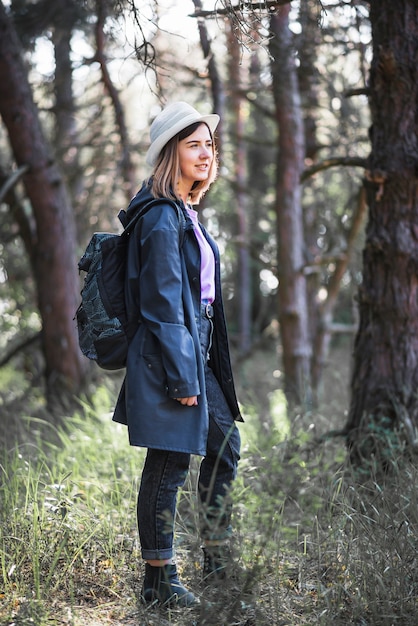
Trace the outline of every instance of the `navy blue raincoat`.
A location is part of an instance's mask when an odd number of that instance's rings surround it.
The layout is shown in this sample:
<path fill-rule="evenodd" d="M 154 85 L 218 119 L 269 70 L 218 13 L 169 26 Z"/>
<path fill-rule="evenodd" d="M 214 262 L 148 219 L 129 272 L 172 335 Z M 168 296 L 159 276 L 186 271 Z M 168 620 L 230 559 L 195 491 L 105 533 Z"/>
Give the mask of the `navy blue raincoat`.
<path fill-rule="evenodd" d="M 130 238 L 128 254 L 126 293 L 128 309 L 140 322 L 129 348 L 125 378 L 117 402 L 113 419 L 128 426 L 130 445 L 205 455 L 208 430 L 208 410 L 206 401 L 204 371 L 199 336 L 201 288 L 200 283 L 200 249 L 195 235 L 192 221 L 182 207 L 185 222 L 182 228 L 175 207 L 162 200 L 140 218 Z M 242 421 L 234 388 L 221 290 L 219 249 L 204 227 L 202 229 L 215 255 L 215 272 L 214 331 L 209 363 L 222 389 L 234 419 Z M 129 218 L 143 205 L 153 198 L 145 184 L 132 201 L 127 213 Z M 175 398 L 194 396 L 198 396 L 198 406 L 182 406 Z"/>

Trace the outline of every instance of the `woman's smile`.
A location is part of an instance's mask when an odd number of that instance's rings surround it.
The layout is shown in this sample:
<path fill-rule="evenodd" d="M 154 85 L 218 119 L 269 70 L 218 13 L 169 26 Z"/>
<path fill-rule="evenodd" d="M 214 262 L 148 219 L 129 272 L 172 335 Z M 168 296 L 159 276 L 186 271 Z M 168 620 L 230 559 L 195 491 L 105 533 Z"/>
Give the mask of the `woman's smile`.
<path fill-rule="evenodd" d="M 181 174 L 181 178 L 179 182 L 179 190 L 182 198 L 186 201 L 195 181 L 199 181 L 204 180 L 208 177 L 210 166 L 214 158 L 214 148 L 212 138 L 209 129 L 203 122 L 192 134 L 179 142 L 179 162 Z"/>

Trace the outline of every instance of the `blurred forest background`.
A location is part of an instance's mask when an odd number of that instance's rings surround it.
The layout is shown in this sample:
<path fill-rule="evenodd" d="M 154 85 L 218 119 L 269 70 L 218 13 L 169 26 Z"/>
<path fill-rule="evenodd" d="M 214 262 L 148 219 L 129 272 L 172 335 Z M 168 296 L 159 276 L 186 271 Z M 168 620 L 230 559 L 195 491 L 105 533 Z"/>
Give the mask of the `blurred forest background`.
<path fill-rule="evenodd" d="M 150 122 L 164 103 L 178 99 L 189 101 L 203 112 L 217 111 L 223 120 L 218 134 L 220 177 L 201 209 L 201 217 L 221 244 L 228 320 L 236 359 L 247 361 L 259 345 L 275 355 L 276 387 L 285 387 L 290 404 L 315 404 L 332 339 L 349 347 L 359 320 L 354 300 L 361 277 L 361 254 L 366 210 L 363 187 L 364 170 L 370 146 L 368 132 L 370 117 L 366 89 L 372 52 L 367 3 L 334 3 L 328 8 L 315 0 L 298 4 L 270 3 L 238 13 L 227 3 L 207 7 L 199 2 L 163 3 L 12 2 L 3 16 L 16 39 L 1 46 L 22 58 L 8 65 L 17 84 L 10 86 L 3 67 L 2 110 L 2 316 L 2 364 L 20 372 L 33 388 L 43 384 L 50 407 L 65 402 L 65 395 L 85 389 L 87 365 L 78 352 L 73 317 L 80 297 L 76 263 L 94 230 L 118 230 L 118 209 L 125 207 L 149 172 L 144 163 Z"/>
<path fill-rule="evenodd" d="M 66 509 L 78 510 L 78 491 L 84 492 L 83 515 L 99 506 L 82 481 L 81 460 L 87 454 L 102 486 L 107 478 L 87 418 L 100 429 L 103 446 L 116 446 L 112 463 L 112 515 L 132 507 L 133 493 L 119 492 L 122 479 L 135 485 L 138 469 L 106 429 L 123 372 L 107 374 L 91 365 L 79 352 L 74 318 L 81 286 L 77 263 L 93 231 L 119 230 L 118 216 L 149 172 L 145 162 L 149 125 L 162 106 L 174 100 L 185 100 L 204 113 L 217 112 L 222 118 L 217 137 L 221 173 L 199 209 L 201 218 L 221 246 L 226 309 L 239 396 L 246 422 L 243 426 L 244 453 L 237 526 L 248 542 L 246 557 L 253 584 L 244 577 L 234 602 L 223 596 L 222 617 L 207 610 L 200 624 L 416 624 L 417 612 L 414 532 L 418 511 L 411 489 L 415 475 L 418 417 L 418 251 L 418 139 L 418 8 L 416 0 L 318 0 L 246 2 L 191 0 L 3 0 L 0 4 L 0 308 L 0 433 L 6 452 L 2 470 L 4 512 L 2 562 L 5 606 L 2 624 L 53 623 L 50 610 L 38 602 L 64 584 L 59 570 L 67 555 L 73 567 L 84 560 L 63 604 L 78 587 L 90 598 L 91 558 L 108 594 L 122 593 L 118 586 L 127 574 L 126 537 L 133 528 L 97 539 L 92 517 L 69 520 Z M 275 576 L 258 566 L 274 544 Z M 62 617 L 60 624 L 97 623 L 91 618 Z M 50 502 L 61 521 L 52 523 L 45 505 Z M 143 615 L 138 623 L 165 623 L 165 619 Z M 10 529 L 10 509 L 25 512 Z M 389 474 L 390 494 L 376 505 Z M 313 567 L 309 559 L 311 543 L 318 558 Z M 372 538 L 378 547 L 371 553 L 366 546 Z M 258 583 L 257 599 L 247 597 Z M 65 468 L 64 453 L 74 460 Z M 17 499 L 23 489 L 26 505 Z"/>

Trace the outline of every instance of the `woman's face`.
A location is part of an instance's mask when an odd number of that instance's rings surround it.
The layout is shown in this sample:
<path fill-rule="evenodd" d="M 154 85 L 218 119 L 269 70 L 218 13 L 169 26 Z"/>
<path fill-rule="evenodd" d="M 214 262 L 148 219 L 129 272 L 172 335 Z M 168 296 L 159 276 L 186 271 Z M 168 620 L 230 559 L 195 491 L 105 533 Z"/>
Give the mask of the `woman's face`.
<path fill-rule="evenodd" d="M 203 181 L 208 178 L 210 167 L 214 157 L 213 142 L 208 127 L 203 122 L 193 133 L 184 139 L 179 141 L 178 147 L 179 161 L 181 173 L 181 178 L 180 185 L 190 190 L 195 181 Z"/>

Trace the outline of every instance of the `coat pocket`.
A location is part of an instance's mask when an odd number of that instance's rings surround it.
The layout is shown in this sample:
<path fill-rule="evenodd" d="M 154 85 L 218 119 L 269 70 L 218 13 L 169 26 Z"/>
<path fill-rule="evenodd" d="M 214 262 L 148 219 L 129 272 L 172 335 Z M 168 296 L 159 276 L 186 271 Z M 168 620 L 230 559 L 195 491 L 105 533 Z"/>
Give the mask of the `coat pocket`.
<path fill-rule="evenodd" d="M 144 373 L 144 378 L 145 388 L 148 388 L 150 393 L 154 392 L 159 396 L 163 393 L 165 398 L 167 396 L 168 388 L 166 374 L 162 362 L 162 357 L 158 354 L 145 354 L 139 357 L 142 362 L 142 367 L 138 368 Z"/>

